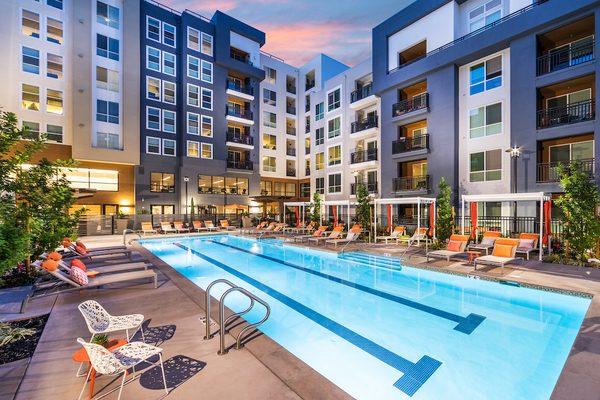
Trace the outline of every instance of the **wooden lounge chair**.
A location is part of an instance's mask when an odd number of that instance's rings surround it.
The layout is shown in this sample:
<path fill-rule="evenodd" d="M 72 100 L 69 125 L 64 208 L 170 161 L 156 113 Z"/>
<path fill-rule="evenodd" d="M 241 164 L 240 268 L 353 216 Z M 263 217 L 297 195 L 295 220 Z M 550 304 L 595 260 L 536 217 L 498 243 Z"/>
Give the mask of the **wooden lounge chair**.
<path fill-rule="evenodd" d="M 214 223 L 210 220 L 205 220 L 203 221 L 205 228 L 209 231 L 218 231 L 219 229 L 218 227 L 214 226 Z"/>
<path fill-rule="evenodd" d="M 339 244 L 345 244 L 356 241 L 360 235 L 360 230 L 361 232 L 360 226 L 356 227 L 356 226 L 349 230 L 345 238 L 332 239 L 326 240 L 325 244 L 333 244 L 335 248 Z"/>
<path fill-rule="evenodd" d="M 328 240 L 335 239 L 339 238 L 343 231 L 343 226 L 336 226 L 332 231 L 329 236 L 317 237 L 312 237 L 307 240 L 309 244 L 314 242 L 317 246 L 319 243 L 324 242 Z"/>
<path fill-rule="evenodd" d="M 539 251 L 538 247 L 539 241 L 539 234 L 529 233 L 521 233 L 519 236 L 519 244 L 516 251 L 516 254 L 523 254 L 528 261 L 530 258 L 530 253 L 537 251 Z"/>
<path fill-rule="evenodd" d="M 139 254 L 139 253 L 130 248 L 124 248 L 121 246 L 117 246 L 113 248 L 109 247 L 100 249 L 92 249 L 88 250 L 86 254 L 81 254 L 75 251 L 71 251 L 63 253 L 63 258 L 66 260 L 71 260 L 76 258 L 81 260 L 85 262 L 87 260 L 88 261 L 94 262 L 111 259 L 124 259 L 128 258 L 130 260 L 132 259 L 134 254 Z"/>
<path fill-rule="evenodd" d="M 493 251 L 491 255 L 487 255 L 475 258 L 474 261 L 474 268 L 477 269 L 477 265 L 480 264 L 504 267 L 504 265 L 517 260 L 515 256 L 519 243 L 518 239 L 499 238 L 495 242 Z"/>
<path fill-rule="evenodd" d="M 318 226 L 320 227 L 311 234 L 303 235 L 298 235 L 291 238 L 293 242 L 303 242 L 306 238 L 307 240 L 313 237 L 322 237 L 325 232 L 327 231 L 328 227 L 326 226 Z"/>
<path fill-rule="evenodd" d="M 229 220 L 225 219 L 219 221 L 220 225 L 220 226 L 222 229 L 230 231 L 230 230 L 234 230 L 238 229 L 234 226 L 230 225 Z"/>
<path fill-rule="evenodd" d="M 173 224 L 175 229 L 177 233 L 188 232 L 189 232 L 189 229 L 184 227 L 184 225 L 182 221 L 175 221 Z"/>
<path fill-rule="evenodd" d="M 431 251 L 427 253 L 427 262 L 431 258 L 445 258 L 449 262 L 451 257 L 464 253 L 466 247 L 469 240 L 469 235 L 461 235 L 453 234 L 451 236 L 446 249 L 442 250 Z"/>
<path fill-rule="evenodd" d="M 141 222 L 141 233 L 144 235 L 149 233 L 156 234 L 157 232 L 156 228 L 155 230 L 151 222 Z"/>
<path fill-rule="evenodd" d="M 385 244 L 387 244 L 389 240 L 393 240 L 397 242 L 406 232 L 406 228 L 403 226 L 396 226 L 389 236 L 377 237 L 376 240 L 381 240 L 385 241 Z"/>
<path fill-rule="evenodd" d="M 427 243 L 427 242 L 431 243 L 431 239 L 427 236 L 428 228 L 422 227 L 416 230 L 412 236 L 407 238 L 405 237 L 401 237 L 397 239 L 397 243 L 406 243 L 409 247 L 417 243 L 423 242 Z"/>
<path fill-rule="evenodd" d="M 252 227 L 244 228 L 239 231 L 243 234 L 251 234 L 257 231 L 258 230 L 266 228 L 268 225 L 268 221 L 261 221 L 263 222 L 259 222 L 256 226 Z"/>
<path fill-rule="evenodd" d="M 487 231 L 483 233 L 482 241 L 477 244 L 472 244 L 468 246 L 468 250 L 485 251 L 485 254 L 488 255 L 489 251 L 493 249 L 495 241 L 501 237 L 501 232 L 497 231 Z"/>
<path fill-rule="evenodd" d="M 208 229 L 204 227 L 203 227 L 202 223 L 203 222 L 194 220 L 193 222 L 192 220 L 192 226 L 190 227 L 190 231 L 194 231 L 198 232 L 205 231 Z"/>
<path fill-rule="evenodd" d="M 165 234 L 168 233 L 172 233 L 170 232 L 176 233 L 177 231 L 176 229 L 172 227 L 170 222 L 166 222 L 164 221 L 160 223 L 160 228 L 161 232 Z"/>

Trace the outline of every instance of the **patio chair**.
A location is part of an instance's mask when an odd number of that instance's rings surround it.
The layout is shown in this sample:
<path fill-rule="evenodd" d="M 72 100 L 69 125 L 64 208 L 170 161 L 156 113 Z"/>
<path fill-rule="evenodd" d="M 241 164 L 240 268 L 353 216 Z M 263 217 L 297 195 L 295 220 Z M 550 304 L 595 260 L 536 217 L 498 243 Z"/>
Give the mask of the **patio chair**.
<path fill-rule="evenodd" d="M 177 233 L 188 232 L 189 232 L 189 229 L 184 227 L 184 225 L 182 221 L 174 221 L 173 226 L 174 224 L 174 229 L 175 229 Z"/>
<path fill-rule="evenodd" d="M 74 251 L 70 249 L 63 253 L 63 259 L 68 260 L 76 259 L 85 260 L 92 262 L 103 260 L 105 261 L 111 259 L 132 259 L 134 254 L 140 254 L 132 249 L 121 246 L 115 246 L 113 247 L 107 247 L 100 249 L 95 249 L 85 250 L 80 253 L 81 250 Z"/>
<path fill-rule="evenodd" d="M 234 226 L 230 225 L 229 220 L 225 219 L 219 221 L 220 225 L 221 228 L 228 231 L 238 229 Z"/>
<path fill-rule="evenodd" d="M 430 258 L 445 258 L 449 262 L 451 257 L 464 253 L 469 239 L 469 235 L 462 235 L 452 234 L 445 250 L 441 250 L 431 251 L 426 254 L 427 260 L 428 262 Z"/>
<path fill-rule="evenodd" d="M 144 261 L 140 262 L 112 263 L 105 263 L 83 264 L 87 267 L 88 277 L 94 277 L 100 274 L 116 273 L 139 270 L 145 270 L 153 266 Z M 58 266 L 66 273 L 70 274 L 72 266 L 68 264 L 68 260 L 58 260 Z M 41 261 L 39 260 L 31 264 L 40 269 L 41 265 Z"/>
<path fill-rule="evenodd" d="M 538 247 L 539 241 L 539 234 L 529 233 L 521 233 L 519 236 L 519 243 L 515 254 L 524 254 L 526 259 L 529 260 L 530 258 L 530 253 L 537 251 L 539 251 Z"/>
<path fill-rule="evenodd" d="M 307 240 L 309 244 L 313 242 L 317 245 L 328 240 L 337 239 L 339 238 L 343 231 L 343 226 L 338 226 L 333 229 L 329 236 L 316 237 L 312 237 Z"/>
<path fill-rule="evenodd" d="M 311 234 L 293 236 L 291 239 L 295 242 L 303 242 L 306 238 L 307 240 L 314 237 L 319 238 L 317 237 L 322 237 L 325 232 L 327 231 L 328 227 L 326 226 L 319 226 L 317 230 L 316 230 Z"/>
<path fill-rule="evenodd" d="M 170 233 L 176 233 L 177 231 L 176 229 L 172 227 L 170 222 L 163 221 L 161 222 L 160 223 L 160 228 L 161 232 L 165 234 Z"/>
<path fill-rule="evenodd" d="M 218 227 L 214 226 L 214 223 L 210 220 L 205 220 L 203 221 L 205 228 L 209 231 L 218 231 L 219 229 Z"/>
<path fill-rule="evenodd" d="M 207 231 L 208 229 L 202 225 L 202 223 L 203 222 L 194 220 L 193 222 L 192 220 L 192 226 L 190 227 L 190 231 L 197 231 L 195 232 Z"/>
<path fill-rule="evenodd" d="M 397 242 L 406 232 L 406 227 L 402 226 L 396 226 L 389 236 L 377 237 L 376 240 L 384 240 L 386 245 L 387 244 L 389 240 L 393 240 Z"/>
<path fill-rule="evenodd" d="M 251 234 L 256 231 L 262 229 L 264 229 L 268 224 L 268 222 L 266 221 L 261 221 L 263 222 L 259 222 L 256 226 L 252 227 L 243 228 L 240 232 L 243 234 Z"/>
<path fill-rule="evenodd" d="M 151 222 L 141 222 L 141 233 L 144 235 L 149 233 L 156 234 L 158 233 L 156 229 L 155 230 Z"/>
<path fill-rule="evenodd" d="M 495 266 L 499 266 L 503 269 L 505 265 L 516 260 L 515 256 L 519 243 L 519 239 L 498 238 L 495 242 L 492 254 L 474 258 L 474 269 L 476 270 L 478 264 L 490 265 Z"/>
<path fill-rule="evenodd" d="M 401 237 L 396 240 L 397 244 L 402 243 L 406 243 L 409 247 L 415 245 L 413 244 L 423 242 L 428 243 L 432 243 L 431 239 L 427 236 L 428 228 L 424 227 L 420 227 L 422 228 L 417 229 L 411 237 Z"/>
<path fill-rule="evenodd" d="M 117 376 L 122 375 L 117 399 L 120 400 L 128 370 L 132 368 L 135 374 L 135 367 L 143 362 L 156 366 L 156 362 L 151 362 L 147 360 L 157 355 L 160 365 L 165 391 L 167 395 L 169 394 L 165 375 L 161 348 L 141 342 L 134 342 L 128 343 L 111 351 L 100 345 L 86 342 L 80 337 L 76 341 L 84 347 L 89 357 L 91 367 L 88 372 L 78 399 L 81 399 L 86 387 L 92 371 L 105 375 Z M 131 378 L 130 382 L 137 378 Z"/>
<path fill-rule="evenodd" d="M 325 241 L 325 244 L 334 244 L 334 247 L 337 247 L 338 244 L 345 244 L 356 241 L 360 235 L 360 227 L 359 225 L 358 229 L 352 228 L 348 232 L 345 238 L 331 239 Z"/>
<path fill-rule="evenodd" d="M 468 250 L 472 250 L 485 251 L 485 254 L 488 255 L 489 251 L 493 249 L 495 241 L 502 236 L 500 231 L 485 231 L 483 235 L 481 242 L 477 244 L 472 244 L 468 246 Z"/>
<path fill-rule="evenodd" d="M 124 330 L 126 334 L 126 338 L 128 342 L 135 334 L 140 329 L 143 341 L 145 340 L 142 324 L 144 320 L 144 315 L 140 314 L 132 314 L 128 315 L 114 316 L 109 313 L 97 302 L 93 300 L 88 300 L 79 304 L 78 308 L 82 315 L 92 336 L 90 342 L 97 334 L 105 334 Z M 133 334 L 130 336 L 129 331 L 132 330 Z"/>

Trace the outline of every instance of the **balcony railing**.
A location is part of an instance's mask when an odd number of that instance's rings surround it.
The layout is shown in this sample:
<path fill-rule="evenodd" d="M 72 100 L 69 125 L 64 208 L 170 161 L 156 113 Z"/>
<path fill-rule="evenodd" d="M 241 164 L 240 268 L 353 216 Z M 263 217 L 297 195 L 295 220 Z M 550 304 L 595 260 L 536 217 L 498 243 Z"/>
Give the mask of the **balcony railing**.
<path fill-rule="evenodd" d="M 411 151 L 418 150 L 429 149 L 429 134 L 424 134 L 419 136 L 409 137 L 402 137 L 397 140 L 392 142 L 392 154 L 398 154 Z"/>
<path fill-rule="evenodd" d="M 252 120 L 253 120 L 253 114 L 251 111 L 243 109 L 237 109 L 232 107 L 226 106 L 226 115 L 245 119 Z"/>
<path fill-rule="evenodd" d="M 369 129 L 378 127 L 378 116 L 375 116 L 364 120 L 352 122 L 351 125 L 351 133 L 355 133 Z"/>
<path fill-rule="evenodd" d="M 590 159 L 572 160 L 568 162 L 559 162 L 541 163 L 537 164 L 537 182 L 541 183 L 552 182 L 557 182 L 560 180 L 559 169 L 559 165 L 563 164 L 567 167 L 574 168 L 577 164 L 579 171 L 589 174 L 590 178 L 594 177 L 595 158 Z"/>
<path fill-rule="evenodd" d="M 296 86 L 291 84 L 287 84 L 286 87 L 287 92 L 292 94 L 296 94 Z"/>
<path fill-rule="evenodd" d="M 305 170 L 305 175 L 307 175 L 307 176 L 311 174 L 311 171 L 309 167 L 306 167 Z"/>
<path fill-rule="evenodd" d="M 239 50 L 232 48 L 230 48 L 230 57 L 233 59 L 249 65 L 253 65 L 253 64 L 248 54 L 244 54 L 239 51 Z"/>
<path fill-rule="evenodd" d="M 351 92 L 351 103 L 355 102 L 370 96 L 371 94 L 372 96 L 372 83 L 370 83 L 360 88 L 355 90 Z"/>
<path fill-rule="evenodd" d="M 245 170 L 253 170 L 253 161 L 227 160 L 227 168 Z"/>
<path fill-rule="evenodd" d="M 426 190 L 427 192 L 430 188 L 430 175 L 425 175 L 421 176 L 403 177 L 393 178 L 393 191 L 397 192 L 408 191 Z"/>
<path fill-rule="evenodd" d="M 228 89 L 232 90 L 252 96 L 253 96 L 253 90 L 252 86 L 239 84 L 238 82 L 234 81 L 228 79 L 226 83 L 226 89 Z"/>
<path fill-rule="evenodd" d="M 296 149 L 294 148 L 287 148 L 286 151 L 286 155 L 291 156 L 296 156 Z"/>
<path fill-rule="evenodd" d="M 226 134 L 226 138 L 227 142 L 231 142 L 253 146 L 254 145 L 252 136 L 248 134 L 242 134 L 234 132 L 227 132 Z"/>
<path fill-rule="evenodd" d="M 410 99 L 404 100 L 392 105 L 392 116 L 395 117 L 418 110 L 428 108 L 429 106 L 429 93 L 424 93 L 413 97 Z"/>
<path fill-rule="evenodd" d="M 292 115 L 296 115 L 296 110 L 295 106 L 286 106 L 286 111 L 287 113 Z"/>
<path fill-rule="evenodd" d="M 574 103 L 564 106 L 554 107 L 546 109 L 540 110 L 537 113 L 537 128 L 545 128 L 591 120 L 595 119 L 594 100 L 586 100 L 580 102 Z"/>
<path fill-rule="evenodd" d="M 306 91 L 311 89 L 315 87 L 315 80 L 306 80 L 306 84 L 305 85 L 306 89 L 305 89 Z"/>
<path fill-rule="evenodd" d="M 351 164 L 355 164 L 365 162 L 372 161 L 376 161 L 378 158 L 378 152 L 377 148 L 373 149 L 370 149 L 358 151 L 351 153 Z"/>
<path fill-rule="evenodd" d="M 286 176 L 291 177 L 295 177 L 296 175 L 296 170 L 294 169 L 287 169 L 286 172 Z"/>
<path fill-rule="evenodd" d="M 306 124 L 305 129 L 305 133 L 310 133 L 311 128 L 310 125 L 311 124 Z"/>
<path fill-rule="evenodd" d="M 594 59 L 594 49 L 595 43 L 593 40 L 587 43 L 572 47 L 565 48 L 558 51 L 546 54 L 537 58 L 537 75 L 540 76 L 555 71 L 560 70 L 584 63 Z"/>
<path fill-rule="evenodd" d="M 294 136 L 296 136 L 296 128 L 294 127 L 286 127 L 286 134 Z"/>
<path fill-rule="evenodd" d="M 306 102 L 305 107 L 305 113 L 308 112 L 310 112 L 310 102 Z"/>
<path fill-rule="evenodd" d="M 369 194 L 377 194 L 378 192 L 378 184 L 377 182 L 373 182 L 369 183 L 367 181 L 362 184 L 366 187 Z M 358 186 L 356 183 L 351 183 L 351 185 L 350 189 L 351 195 L 356 195 L 356 191 Z"/>

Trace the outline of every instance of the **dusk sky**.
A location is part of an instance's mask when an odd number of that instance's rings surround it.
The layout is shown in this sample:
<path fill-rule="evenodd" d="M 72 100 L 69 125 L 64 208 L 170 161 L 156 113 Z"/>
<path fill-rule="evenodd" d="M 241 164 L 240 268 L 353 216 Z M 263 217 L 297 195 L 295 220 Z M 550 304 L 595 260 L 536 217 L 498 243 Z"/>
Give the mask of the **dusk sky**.
<path fill-rule="evenodd" d="M 217 9 L 260 29 L 266 33 L 267 41 L 262 50 L 275 54 L 294 66 L 299 66 L 321 52 L 352 66 L 370 56 L 371 29 L 376 25 L 403 8 L 414 0 L 163 0 L 159 1 L 179 11 L 189 9 L 210 18 Z"/>

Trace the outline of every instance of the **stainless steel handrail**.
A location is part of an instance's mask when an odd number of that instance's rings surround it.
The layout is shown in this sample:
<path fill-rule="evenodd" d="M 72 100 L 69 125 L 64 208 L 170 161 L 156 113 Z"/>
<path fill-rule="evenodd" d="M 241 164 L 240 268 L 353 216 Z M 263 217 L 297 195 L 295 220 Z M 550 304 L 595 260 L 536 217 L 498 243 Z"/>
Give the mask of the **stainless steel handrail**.
<path fill-rule="evenodd" d="M 206 324 L 204 340 L 208 340 L 212 338 L 210 327 L 210 311 L 211 307 L 210 302 L 210 291 L 212 287 L 219 283 L 223 283 L 228 285 L 232 288 L 237 286 L 228 280 L 224 279 L 217 279 L 208 285 L 205 291 L 205 326 Z"/>
<path fill-rule="evenodd" d="M 136 234 L 140 240 L 141 238 L 142 240 L 142 236 L 138 233 L 131 229 L 125 229 L 123 232 L 123 245 L 127 245 L 126 240 L 126 235 L 129 233 Z"/>

